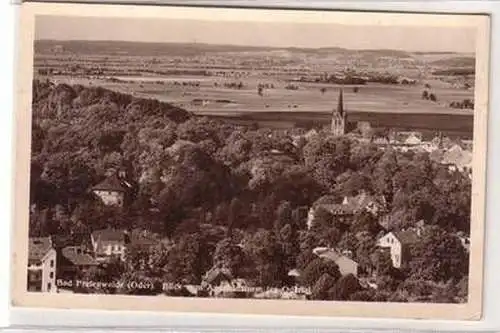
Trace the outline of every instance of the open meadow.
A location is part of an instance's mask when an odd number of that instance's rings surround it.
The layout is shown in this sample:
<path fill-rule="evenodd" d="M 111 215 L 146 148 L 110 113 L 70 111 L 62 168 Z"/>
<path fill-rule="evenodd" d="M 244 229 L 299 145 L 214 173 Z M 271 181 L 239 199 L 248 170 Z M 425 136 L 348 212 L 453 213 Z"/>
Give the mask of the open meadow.
<path fill-rule="evenodd" d="M 216 117 L 231 121 L 255 122 L 278 127 L 301 126 L 308 122 L 327 123 L 331 112 L 336 106 L 339 89 L 343 89 L 345 106 L 351 121 L 370 121 L 377 127 L 394 127 L 444 132 L 471 137 L 473 124 L 472 108 L 451 108 L 450 104 L 473 100 L 473 81 L 469 72 L 474 72 L 474 58 L 458 54 L 427 54 L 380 50 L 376 51 L 353 51 L 333 48 L 310 53 L 307 49 L 278 50 L 262 48 L 238 48 L 221 46 L 172 44 L 135 47 L 115 42 L 107 46 L 97 42 L 69 42 L 62 44 L 52 41 L 40 41 L 35 54 L 35 75 L 42 79 L 48 78 L 55 83 L 80 84 L 86 86 L 97 86 L 145 98 L 153 98 L 176 106 L 199 115 Z M 362 82 L 338 81 L 347 78 L 361 78 Z"/>

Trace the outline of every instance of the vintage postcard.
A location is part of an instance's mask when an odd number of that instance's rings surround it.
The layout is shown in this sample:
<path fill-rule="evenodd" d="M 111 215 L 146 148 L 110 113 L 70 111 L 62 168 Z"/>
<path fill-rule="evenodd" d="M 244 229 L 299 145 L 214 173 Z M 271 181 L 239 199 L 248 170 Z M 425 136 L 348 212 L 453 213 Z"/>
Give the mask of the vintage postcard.
<path fill-rule="evenodd" d="M 13 306 L 319 316 L 345 316 L 477 320 L 481 317 L 489 55 L 489 16 L 462 15 L 213 8 L 26 3 L 22 5 L 17 90 L 17 121 Z"/>

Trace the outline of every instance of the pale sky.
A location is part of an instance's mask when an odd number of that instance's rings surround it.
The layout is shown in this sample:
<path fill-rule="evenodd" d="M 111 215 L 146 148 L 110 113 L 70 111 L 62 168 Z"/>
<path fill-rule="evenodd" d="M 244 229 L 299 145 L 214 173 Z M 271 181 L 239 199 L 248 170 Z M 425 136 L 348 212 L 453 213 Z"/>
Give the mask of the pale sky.
<path fill-rule="evenodd" d="M 37 16 L 35 29 L 36 39 L 71 40 L 117 40 L 124 41 L 198 43 L 254 46 L 295 47 L 317 48 L 322 47 L 340 47 L 350 49 L 390 49 L 410 51 L 437 52 L 445 51 L 462 52 L 475 52 L 475 30 L 468 28 L 433 27 L 422 26 L 418 27 L 384 26 L 358 26 L 333 24 L 289 23 L 277 23 L 221 22 L 193 20 L 110 18 L 47 16 Z"/>

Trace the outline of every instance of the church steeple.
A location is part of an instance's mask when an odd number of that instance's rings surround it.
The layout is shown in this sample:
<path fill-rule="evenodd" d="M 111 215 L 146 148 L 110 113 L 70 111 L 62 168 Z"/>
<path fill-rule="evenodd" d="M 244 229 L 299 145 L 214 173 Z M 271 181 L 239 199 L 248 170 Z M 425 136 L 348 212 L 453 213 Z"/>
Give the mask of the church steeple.
<path fill-rule="evenodd" d="M 342 117 L 344 117 L 344 113 L 343 98 L 343 91 L 344 90 L 340 89 L 339 93 L 337 109 L 337 113 Z"/>
<path fill-rule="evenodd" d="M 345 134 L 346 113 L 345 112 L 343 102 L 343 90 L 341 89 L 340 88 L 338 100 L 338 104 L 336 110 L 333 110 L 331 125 L 331 129 L 332 133 L 336 136 L 341 136 Z"/>

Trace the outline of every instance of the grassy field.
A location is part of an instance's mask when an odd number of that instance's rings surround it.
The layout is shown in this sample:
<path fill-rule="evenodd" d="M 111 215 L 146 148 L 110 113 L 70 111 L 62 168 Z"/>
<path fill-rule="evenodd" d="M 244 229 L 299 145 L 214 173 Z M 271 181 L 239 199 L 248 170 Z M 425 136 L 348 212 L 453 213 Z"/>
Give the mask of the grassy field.
<path fill-rule="evenodd" d="M 287 84 L 278 80 L 265 82 L 275 84 L 275 89 L 265 90 L 262 97 L 257 94 L 257 82 L 246 81 L 247 87 L 240 90 L 221 88 L 213 88 L 213 78 L 199 78 L 200 87 L 181 87 L 168 83 L 161 84 L 157 82 L 159 78 L 136 80 L 132 83 L 118 83 L 105 80 L 65 78 L 60 77 L 55 82 L 101 86 L 114 90 L 132 94 L 139 97 L 153 98 L 180 106 L 201 116 L 209 116 L 239 124 L 257 123 L 263 126 L 287 128 L 297 126 L 325 125 L 330 122 L 332 110 L 337 106 L 339 86 L 316 84 L 299 84 L 299 90 L 288 90 L 281 87 Z M 439 98 L 438 103 L 420 99 L 423 87 L 410 87 L 392 86 L 377 84 L 360 86 L 357 93 L 353 93 L 353 87 L 344 87 L 344 100 L 349 122 L 368 121 L 376 128 L 397 128 L 403 130 L 419 130 L 431 137 L 438 131 L 453 137 L 472 138 L 473 122 L 473 111 L 452 109 L 446 107 L 447 101 L 471 98 L 471 92 L 443 87 L 437 82 L 431 82 L 432 90 Z M 196 99 L 211 101 L 205 105 L 193 105 Z M 187 78 L 170 78 L 167 82 L 182 81 Z M 323 94 L 319 89 L 326 85 L 327 91 Z M 190 82 L 198 79 L 188 78 Z"/>
<path fill-rule="evenodd" d="M 332 110 L 336 107 L 339 89 L 344 88 L 344 105 L 348 112 L 351 121 L 366 120 L 381 127 L 415 128 L 427 130 L 440 130 L 471 136 L 474 111 L 449 108 L 450 103 L 474 98 L 473 82 L 470 75 L 432 75 L 436 72 L 474 72 L 474 57 L 470 55 L 448 53 L 444 54 L 409 53 L 400 51 L 382 50 L 353 51 L 334 47 L 316 50 L 304 49 L 292 49 L 255 48 L 185 44 L 160 44 L 84 42 L 57 42 L 45 41 L 35 44 L 35 75 L 43 79 L 48 78 L 57 83 L 63 83 L 99 86 L 141 97 L 157 99 L 183 108 L 196 114 L 222 118 L 231 121 L 258 122 L 267 126 L 291 126 L 314 122 L 326 123 Z M 359 72 L 389 74 L 416 80 L 414 85 L 369 83 L 356 88 L 325 83 L 291 82 L 299 77 L 316 78 L 323 73 L 342 73 L 346 69 L 354 69 Z M 421 93 L 425 90 L 436 95 L 437 101 L 424 100 Z M 51 68 L 56 71 L 45 75 L 37 70 Z M 473 85 L 471 89 L 463 88 L 464 81 Z M 259 95 L 258 86 L 262 84 L 266 85 Z M 55 46 L 63 50 L 54 51 Z M 291 84 L 297 89 L 289 89 Z"/>
<path fill-rule="evenodd" d="M 342 87 L 338 85 L 314 83 L 292 83 L 299 88 L 295 90 L 284 89 L 288 83 L 284 80 L 264 78 L 248 78 L 241 80 L 244 84 L 243 89 L 225 88 L 223 83 L 236 83 L 240 81 L 209 77 L 185 76 L 165 79 L 160 77 L 128 78 L 128 82 L 110 82 L 104 79 L 82 79 L 67 77 L 59 77 L 53 80 L 57 82 L 76 83 L 87 85 L 91 84 L 125 92 L 144 97 L 152 98 L 171 103 L 193 112 L 209 115 L 229 115 L 237 113 L 274 111 L 289 112 L 305 111 L 322 112 L 331 111 L 337 104 L 338 92 L 341 87 L 344 91 L 344 102 L 347 109 L 355 112 L 410 113 L 417 113 L 472 114 L 471 110 L 452 109 L 448 107 L 450 102 L 468 98 L 473 100 L 473 94 L 472 90 L 453 89 L 436 80 L 425 81 L 432 85 L 428 90 L 437 96 L 437 102 L 421 99 L 422 93 L 425 88 L 421 85 L 413 86 L 370 84 L 358 86 L 358 92 L 353 91 L 354 86 L 346 86 Z M 261 97 L 258 93 L 257 87 L 259 83 L 272 84 L 275 89 L 264 89 Z M 186 81 L 200 83 L 197 87 L 191 86 L 175 85 L 174 81 L 181 83 Z M 323 93 L 319 90 L 323 87 L 327 90 Z"/>

